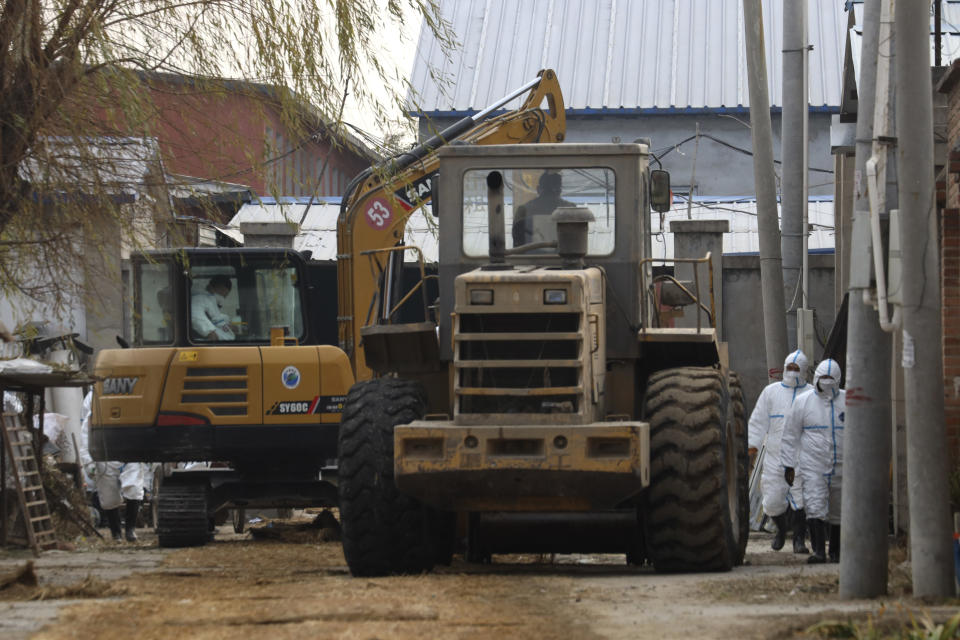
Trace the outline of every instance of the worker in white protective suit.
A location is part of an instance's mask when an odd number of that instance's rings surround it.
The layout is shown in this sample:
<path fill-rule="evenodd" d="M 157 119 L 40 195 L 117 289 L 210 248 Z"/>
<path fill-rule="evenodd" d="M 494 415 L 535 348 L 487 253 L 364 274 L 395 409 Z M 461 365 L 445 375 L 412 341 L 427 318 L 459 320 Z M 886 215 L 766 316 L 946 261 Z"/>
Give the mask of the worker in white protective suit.
<path fill-rule="evenodd" d="M 808 362 L 803 352 L 798 349 L 787 356 L 784 365 L 783 380 L 769 384 L 761 392 L 749 420 L 748 448 L 752 465 L 760 446 L 765 446 L 761 482 L 763 511 L 776 523 L 777 532 L 770 546 L 775 550 L 779 550 L 784 546 L 787 528 L 793 527 L 793 553 L 810 553 L 804 543 L 806 526 L 801 486 L 790 487 L 785 480 L 780 457 L 781 440 L 785 415 L 797 398 L 811 388 L 806 381 Z"/>
<path fill-rule="evenodd" d="M 214 341 L 235 341 L 236 336 L 231 326 L 231 317 L 222 311 L 222 307 L 232 288 L 231 280 L 226 275 L 215 275 L 210 280 L 204 290 L 194 292 L 191 301 L 191 326 L 195 334 L 202 339 Z"/>
<path fill-rule="evenodd" d="M 843 435 L 845 415 L 845 392 L 839 388 L 842 373 L 836 360 L 826 359 L 816 367 L 812 390 L 797 398 L 786 417 L 781 445 L 781 461 L 785 469 L 784 474 L 786 481 L 792 485 L 795 478 L 795 470 L 798 466 L 803 480 L 803 495 L 813 551 L 808 563 L 826 563 L 827 520 L 830 522 L 830 562 L 838 562 L 840 554 L 840 524 Z"/>
<path fill-rule="evenodd" d="M 144 485 L 148 471 L 147 465 L 139 462 L 125 462 L 111 461 L 105 462 L 93 461 L 89 452 L 89 426 L 91 413 L 92 393 L 88 392 L 83 400 L 81 431 L 81 460 L 84 471 L 92 480 L 97 492 L 101 508 L 106 518 L 114 541 L 122 541 L 124 537 L 121 527 L 120 507 L 125 505 L 124 524 L 126 541 L 136 542 L 136 522 L 144 495 Z"/>

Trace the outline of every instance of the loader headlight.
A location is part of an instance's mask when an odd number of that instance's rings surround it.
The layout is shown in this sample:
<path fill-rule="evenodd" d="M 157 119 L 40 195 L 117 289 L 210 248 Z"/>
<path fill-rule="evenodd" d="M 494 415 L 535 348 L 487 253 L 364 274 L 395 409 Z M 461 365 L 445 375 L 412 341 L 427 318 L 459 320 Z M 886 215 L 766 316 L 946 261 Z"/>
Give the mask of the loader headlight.
<path fill-rule="evenodd" d="M 470 303 L 474 305 L 492 305 L 494 300 L 494 293 L 492 289 L 472 289 L 470 292 Z"/>
<path fill-rule="evenodd" d="M 562 305 L 567 303 L 567 293 L 565 289 L 545 289 L 543 293 L 543 300 L 545 305 Z"/>

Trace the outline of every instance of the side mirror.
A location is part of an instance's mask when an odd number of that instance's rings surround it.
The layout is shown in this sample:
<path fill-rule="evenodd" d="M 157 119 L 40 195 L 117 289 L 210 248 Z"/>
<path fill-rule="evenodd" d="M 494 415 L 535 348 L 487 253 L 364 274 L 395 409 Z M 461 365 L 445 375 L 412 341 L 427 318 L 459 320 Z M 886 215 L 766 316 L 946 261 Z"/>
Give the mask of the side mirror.
<path fill-rule="evenodd" d="M 650 198 L 651 208 L 660 213 L 669 212 L 672 202 L 672 194 L 670 186 L 670 173 L 664 170 L 652 170 L 650 173 Z"/>

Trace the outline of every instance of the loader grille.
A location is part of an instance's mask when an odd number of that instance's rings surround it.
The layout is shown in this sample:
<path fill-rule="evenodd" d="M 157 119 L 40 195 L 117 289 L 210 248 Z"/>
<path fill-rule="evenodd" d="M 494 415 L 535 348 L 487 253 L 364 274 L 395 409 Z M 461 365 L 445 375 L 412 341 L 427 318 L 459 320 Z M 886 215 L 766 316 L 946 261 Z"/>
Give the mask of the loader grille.
<path fill-rule="evenodd" d="M 583 394 L 583 379 L 581 317 L 580 313 L 491 313 L 457 314 L 456 351 L 455 356 L 456 378 L 455 390 L 459 415 L 496 414 L 565 414 L 572 416 L 580 413 Z"/>
<path fill-rule="evenodd" d="M 201 405 L 209 409 L 212 414 L 218 416 L 246 416 L 248 412 L 248 380 L 246 367 L 189 367 L 185 376 L 180 400 L 183 405 Z"/>

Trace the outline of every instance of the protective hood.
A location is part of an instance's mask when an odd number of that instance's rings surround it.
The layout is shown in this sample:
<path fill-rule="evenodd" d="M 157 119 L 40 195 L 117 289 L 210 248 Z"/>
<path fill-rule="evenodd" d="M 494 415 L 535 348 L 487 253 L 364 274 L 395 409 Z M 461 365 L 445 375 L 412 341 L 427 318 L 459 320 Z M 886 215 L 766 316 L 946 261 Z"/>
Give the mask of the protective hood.
<path fill-rule="evenodd" d="M 834 359 L 825 359 L 818 364 L 815 372 L 813 384 L 815 392 L 823 397 L 828 399 L 837 396 L 842 373 L 839 365 Z M 827 376 L 831 376 L 826 381 L 822 380 Z"/>
<path fill-rule="evenodd" d="M 788 355 L 784 361 L 783 378 L 783 385 L 792 388 L 802 387 L 806 384 L 806 380 L 808 361 L 804 353 L 800 350 L 796 350 Z M 796 373 L 787 371 L 788 364 L 797 364 L 800 370 L 797 375 L 790 375 Z"/>

